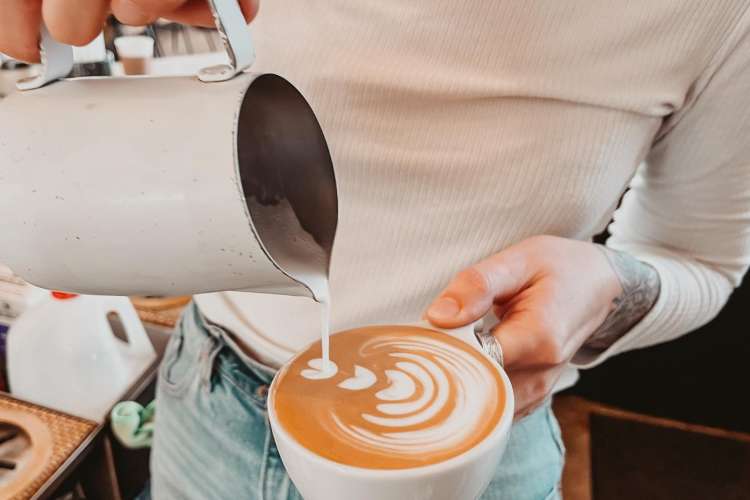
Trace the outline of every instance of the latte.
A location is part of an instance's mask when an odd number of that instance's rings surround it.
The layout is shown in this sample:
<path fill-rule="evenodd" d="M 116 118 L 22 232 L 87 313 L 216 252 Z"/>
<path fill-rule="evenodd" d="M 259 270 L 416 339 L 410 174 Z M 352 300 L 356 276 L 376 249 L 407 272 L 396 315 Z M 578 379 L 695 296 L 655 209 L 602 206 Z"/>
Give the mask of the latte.
<path fill-rule="evenodd" d="M 328 364 L 322 359 L 321 343 L 315 343 L 285 366 L 277 376 L 272 402 L 279 424 L 297 442 L 317 455 L 342 464 L 371 469 L 399 469 L 419 467 L 444 461 L 468 451 L 488 436 L 501 420 L 506 398 L 503 382 L 495 366 L 479 352 L 461 340 L 445 333 L 413 326 L 372 326 L 339 333 L 330 338 L 332 356 Z"/>

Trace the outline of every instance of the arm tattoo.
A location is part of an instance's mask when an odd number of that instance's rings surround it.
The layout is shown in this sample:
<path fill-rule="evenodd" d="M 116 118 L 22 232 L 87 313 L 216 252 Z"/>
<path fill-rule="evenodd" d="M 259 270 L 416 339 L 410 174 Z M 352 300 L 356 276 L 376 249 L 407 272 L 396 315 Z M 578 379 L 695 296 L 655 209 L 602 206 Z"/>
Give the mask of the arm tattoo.
<path fill-rule="evenodd" d="M 588 348 L 599 351 L 605 350 L 637 324 L 651 309 L 659 296 L 660 288 L 660 279 L 657 271 L 649 264 L 642 262 L 627 254 L 601 245 L 597 245 L 605 255 L 618 278 L 623 292 L 613 300 L 613 308 L 603 323 L 592 335 L 584 345 Z"/>

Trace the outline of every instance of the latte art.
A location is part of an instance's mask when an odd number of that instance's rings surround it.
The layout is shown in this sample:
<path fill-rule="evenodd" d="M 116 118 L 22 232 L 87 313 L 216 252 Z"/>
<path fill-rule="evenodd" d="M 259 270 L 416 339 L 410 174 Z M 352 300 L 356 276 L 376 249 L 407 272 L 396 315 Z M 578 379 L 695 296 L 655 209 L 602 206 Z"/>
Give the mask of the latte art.
<path fill-rule="evenodd" d="M 282 426 L 296 441 L 317 454 L 338 462 L 360 467 L 389 469 L 417 467 L 442 461 L 467 451 L 487 436 L 500 421 L 505 403 L 505 397 L 502 380 L 490 361 L 464 342 L 447 334 L 423 328 L 403 326 L 378 326 L 343 332 L 331 337 L 331 362 L 322 363 L 320 344 L 315 344 L 299 356 L 280 373 L 272 403 Z"/>

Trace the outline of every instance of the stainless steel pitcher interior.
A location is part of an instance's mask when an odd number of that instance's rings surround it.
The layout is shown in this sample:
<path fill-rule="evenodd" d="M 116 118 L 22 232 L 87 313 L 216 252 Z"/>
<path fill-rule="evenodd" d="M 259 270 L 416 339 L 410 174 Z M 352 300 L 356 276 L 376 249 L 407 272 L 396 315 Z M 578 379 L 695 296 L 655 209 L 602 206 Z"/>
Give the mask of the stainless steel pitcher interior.
<path fill-rule="evenodd" d="M 315 115 L 305 99 L 289 82 L 277 75 L 265 74 L 254 80 L 245 94 L 239 113 L 237 132 L 237 145 L 239 176 L 249 214 L 261 243 L 270 257 L 288 274 L 299 281 L 306 281 L 299 278 L 308 274 L 328 274 L 338 217 L 337 191 L 333 165 L 325 138 Z"/>

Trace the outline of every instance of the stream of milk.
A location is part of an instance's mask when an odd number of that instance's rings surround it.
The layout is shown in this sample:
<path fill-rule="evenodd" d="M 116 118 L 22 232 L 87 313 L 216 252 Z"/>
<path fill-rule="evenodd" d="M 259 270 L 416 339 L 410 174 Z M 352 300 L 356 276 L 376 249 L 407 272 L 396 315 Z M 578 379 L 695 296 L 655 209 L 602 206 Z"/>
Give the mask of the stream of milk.
<path fill-rule="evenodd" d="M 316 369 L 320 372 L 315 378 L 328 378 L 336 373 L 337 367 L 330 359 L 330 289 L 328 275 L 329 255 L 301 225 L 289 201 L 285 199 L 271 205 L 261 205 L 254 197 L 247 201 L 254 223 L 259 230 L 264 244 L 276 261 L 290 277 L 306 286 L 312 293 L 314 300 L 320 304 L 321 310 L 320 334 L 322 351 L 321 361 Z"/>
<path fill-rule="evenodd" d="M 304 282 L 309 287 L 320 307 L 320 328 L 321 358 L 313 360 L 310 365 L 310 369 L 305 370 L 302 375 L 306 378 L 311 379 L 324 379 L 332 377 L 338 372 L 338 366 L 331 360 L 330 345 L 330 337 L 331 301 L 329 283 L 327 275 L 316 273 L 311 273 L 304 276 Z"/>

